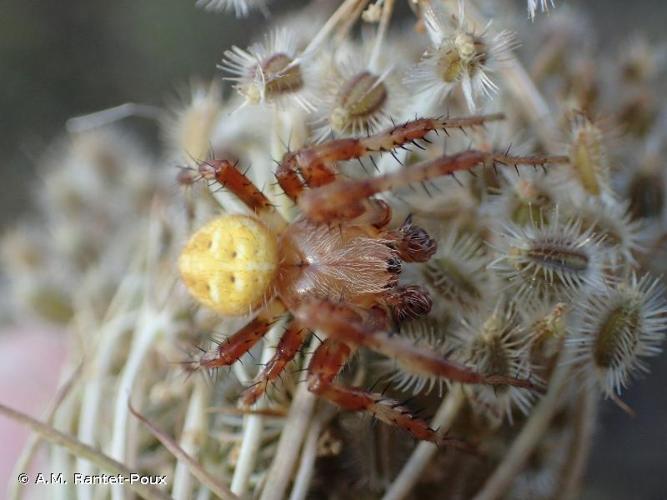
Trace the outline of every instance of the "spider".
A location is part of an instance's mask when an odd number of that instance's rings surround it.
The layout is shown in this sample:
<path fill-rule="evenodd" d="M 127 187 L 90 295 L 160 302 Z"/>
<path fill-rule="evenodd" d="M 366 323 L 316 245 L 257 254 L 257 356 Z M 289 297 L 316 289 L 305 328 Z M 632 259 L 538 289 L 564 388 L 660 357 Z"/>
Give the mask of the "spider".
<path fill-rule="evenodd" d="M 307 368 L 308 390 L 348 411 L 368 411 L 378 419 L 406 430 L 417 439 L 441 443 L 444 439 L 423 420 L 414 416 L 405 406 L 378 393 L 343 385 L 335 379 L 358 347 L 365 347 L 396 359 L 416 373 L 442 377 L 461 383 L 503 385 L 533 388 L 531 381 L 494 374 L 485 374 L 424 349 L 420 349 L 398 335 L 391 335 L 399 323 L 427 314 L 432 306 L 427 290 L 415 285 L 399 286 L 402 262 L 426 262 L 436 252 L 436 242 L 409 218 L 397 228 L 390 228 L 391 206 L 374 196 L 401 186 L 467 170 L 481 164 L 492 165 L 563 163 L 567 157 L 518 157 L 472 150 L 419 163 L 395 172 L 359 180 L 338 178 L 336 163 L 366 157 L 412 144 L 418 148 L 429 132 L 476 126 L 504 118 L 499 114 L 461 118 L 424 118 L 410 121 L 368 137 L 339 139 L 286 153 L 277 168 L 276 177 L 285 194 L 295 202 L 302 213 L 288 224 L 264 195 L 231 161 L 220 159 L 201 162 L 197 168 L 201 177 L 224 185 L 254 212 L 254 216 L 228 214 L 219 216 L 194 233 L 179 258 L 179 271 L 191 295 L 204 305 L 225 316 L 255 315 L 252 321 L 193 363 L 196 368 L 212 369 L 232 365 L 265 335 L 273 323 L 285 313 L 292 314 L 272 359 L 260 370 L 255 383 L 242 394 L 242 405 L 252 406 L 297 354 L 314 330 L 326 337 L 316 349 Z"/>

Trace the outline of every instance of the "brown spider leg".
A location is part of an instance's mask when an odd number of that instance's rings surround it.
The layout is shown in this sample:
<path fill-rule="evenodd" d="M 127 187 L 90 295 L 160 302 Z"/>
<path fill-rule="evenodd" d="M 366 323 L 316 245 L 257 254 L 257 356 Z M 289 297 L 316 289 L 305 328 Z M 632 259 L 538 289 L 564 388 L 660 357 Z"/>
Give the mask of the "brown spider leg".
<path fill-rule="evenodd" d="M 310 330 L 304 328 L 295 320 L 291 320 L 284 334 L 281 337 L 274 355 L 264 367 L 257 377 L 255 383 L 244 392 L 242 400 L 242 406 L 249 406 L 255 403 L 264 393 L 270 383 L 280 376 L 286 366 L 297 354 L 310 333 Z"/>
<path fill-rule="evenodd" d="M 567 163 L 570 159 L 565 156 L 550 156 L 513 157 L 474 150 L 470 150 L 451 156 L 443 156 L 411 166 L 386 175 L 368 179 L 352 180 L 339 180 L 324 186 L 304 192 L 298 201 L 301 210 L 310 220 L 321 223 L 344 219 L 348 220 L 360 216 L 364 211 L 363 201 L 376 194 L 411 184 L 451 174 L 457 171 L 469 170 L 480 164 L 541 165 L 548 163 Z"/>
<path fill-rule="evenodd" d="M 210 369 L 218 368 L 231 365 L 252 348 L 258 341 L 264 337 L 270 328 L 281 316 L 286 310 L 283 303 L 275 299 L 250 322 L 224 341 L 219 342 L 214 354 L 204 354 L 197 364 L 199 368 Z"/>
<path fill-rule="evenodd" d="M 388 203 L 380 199 L 369 199 L 365 201 L 365 208 L 363 214 L 354 220 L 354 224 L 369 225 L 379 229 L 385 228 L 391 221 L 392 211 Z"/>
<path fill-rule="evenodd" d="M 432 131 L 480 126 L 488 122 L 504 119 L 504 114 L 483 115 L 461 118 L 425 118 L 413 120 L 393 127 L 383 132 L 363 138 L 350 138 L 340 139 L 286 153 L 277 169 L 276 177 L 280 185 L 287 195 L 296 203 L 306 186 L 312 188 L 320 187 L 335 181 L 337 173 L 334 166 L 339 162 L 355 159 L 360 159 L 373 153 L 388 152 L 423 139 Z"/>
<path fill-rule="evenodd" d="M 391 336 L 366 325 L 360 321 L 356 321 L 352 315 L 340 314 L 346 307 L 319 300 L 311 300 L 302 304 L 293 314 L 307 327 L 323 331 L 328 337 L 351 345 L 368 347 L 390 358 L 401 360 L 401 365 L 416 374 L 443 377 L 457 382 L 470 384 L 507 385 L 530 389 L 536 388 L 529 380 L 494 374 L 482 374 L 467 366 L 445 358 L 429 350 L 419 348 L 410 342 L 397 336 Z"/>
<path fill-rule="evenodd" d="M 428 423 L 412 414 L 410 410 L 398 401 L 388 398 L 379 393 L 371 392 L 360 388 L 346 387 L 332 381 L 339 373 L 354 351 L 349 345 L 328 337 L 316 350 L 308 367 L 308 389 L 315 394 L 348 411 L 366 411 L 372 414 L 379 420 L 403 429 L 417 439 L 447 445 L 451 445 L 468 450 L 472 449 L 468 444 L 455 439 L 440 436 L 437 431 L 431 428 Z"/>
<path fill-rule="evenodd" d="M 280 230 L 287 226 L 287 222 L 277 211 L 274 206 L 270 201 L 255 185 L 246 175 L 237 168 L 237 164 L 226 160 L 210 160 L 199 163 L 198 170 L 202 178 L 211 181 L 216 181 L 222 186 L 228 189 L 268 225 L 275 230 Z"/>

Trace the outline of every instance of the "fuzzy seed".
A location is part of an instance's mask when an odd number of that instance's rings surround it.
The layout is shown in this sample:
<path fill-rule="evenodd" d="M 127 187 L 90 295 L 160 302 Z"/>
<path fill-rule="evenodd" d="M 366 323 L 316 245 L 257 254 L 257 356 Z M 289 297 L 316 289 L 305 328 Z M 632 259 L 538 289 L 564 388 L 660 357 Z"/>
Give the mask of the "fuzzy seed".
<path fill-rule="evenodd" d="M 265 91 L 268 97 L 274 97 L 278 95 L 295 92 L 303 88 L 304 84 L 300 68 L 298 64 L 293 64 L 293 60 L 288 55 L 281 53 L 277 53 L 262 61 L 261 68 L 265 82 Z"/>
<path fill-rule="evenodd" d="M 596 365 L 605 368 L 611 367 L 617 359 L 622 356 L 624 351 L 633 350 L 637 341 L 634 337 L 639 328 L 640 314 L 640 310 L 637 303 L 630 302 L 629 304 L 620 304 L 609 312 L 600 327 L 595 344 L 594 351 L 594 358 Z"/>
<path fill-rule="evenodd" d="M 589 193 L 596 196 L 600 194 L 608 183 L 609 172 L 605 159 L 604 147 L 602 144 L 602 135 L 599 129 L 586 120 L 575 126 L 572 143 L 570 149 L 570 161 L 576 173 L 583 188 Z"/>
<path fill-rule="evenodd" d="M 349 131 L 354 123 L 370 124 L 374 115 L 381 110 L 387 99 L 388 95 L 385 84 L 378 77 L 369 72 L 365 71 L 358 74 L 346 82 L 339 91 L 336 100 L 336 105 L 330 115 L 330 123 L 333 130 L 338 133 L 343 133 Z"/>

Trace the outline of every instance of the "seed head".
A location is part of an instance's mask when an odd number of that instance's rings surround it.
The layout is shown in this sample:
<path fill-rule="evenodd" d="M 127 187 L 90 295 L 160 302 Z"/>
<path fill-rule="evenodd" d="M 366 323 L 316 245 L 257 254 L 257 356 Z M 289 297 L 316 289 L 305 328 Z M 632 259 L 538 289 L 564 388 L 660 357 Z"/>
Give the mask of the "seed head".
<path fill-rule="evenodd" d="M 278 29 L 267 36 L 264 44 L 254 44 L 247 51 L 235 46 L 225 52 L 223 61 L 219 67 L 228 74 L 232 75 L 228 79 L 235 82 L 235 88 L 245 99 L 248 104 L 258 104 L 268 102 L 284 103 L 291 100 L 307 112 L 315 110 L 314 97 L 311 92 L 313 85 L 308 69 L 308 64 L 304 64 L 304 59 L 298 53 L 297 40 L 288 29 Z"/>
<path fill-rule="evenodd" d="M 173 147 L 177 156 L 182 157 L 191 164 L 206 158 L 211 146 L 211 135 L 222 109 L 222 103 L 219 84 L 212 83 L 209 87 L 199 84 L 193 85 L 181 101 L 175 106 L 171 118 L 164 125 L 169 144 Z"/>
<path fill-rule="evenodd" d="M 368 46 L 355 44 L 342 47 L 335 55 L 331 55 L 325 63 L 330 67 L 321 69 L 325 84 L 322 88 L 322 101 L 320 115 L 315 125 L 319 139 L 322 140 L 330 136 L 348 136 L 372 133 L 391 124 L 391 119 L 401 120 L 401 107 L 405 99 L 404 89 L 398 78 L 395 66 L 380 63 L 370 64 L 371 53 Z"/>
<path fill-rule="evenodd" d="M 470 322 L 464 321 L 457 335 L 464 344 L 462 361 L 474 367 L 478 371 L 482 373 L 524 378 L 530 374 L 527 346 L 527 337 L 519 321 L 514 307 L 506 302 L 502 297 L 486 315 L 482 314 L 472 316 Z M 526 415 L 534 397 L 530 390 L 508 386 L 498 386 L 492 387 L 481 385 L 468 388 L 473 406 L 484 412 L 491 410 L 491 415 L 501 419 L 505 416 L 511 424 L 513 418 L 513 412 L 516 408 Z"/>
<path fill-rule="evenodd" d="M 507 181 L 501 189 L 499 197 L 492 207 L 494 215 L 500 212 L 504 219 L 511 220 L 515 225 L 522 226 L 533 224 L 540 224 L 548 222 L 548 217 L 560 200 L 559 184 L 554 185 L 554 179 L 539 171 L 523 171 L 520 175 L 505 169 L 502 174 L 502 179 Z"/>
<path fill-rule="evenodd" d="M 485 271 L 488 261 L 484 248 L 480 240 L 472 235 L 464 236 L 452 232 L 438 244 L 438 251 L 421 270 L 425 280 L 436 296 L 444 301 L 452 310 L 457 311 L 461 309 L 468 311 L 474 310 L 480 306 L 487 295 L 489 286 L 488 275 Z"/>
<path fill-rule="evenodd" d="M 247 17 L 252 10 L 259 10 L 266 15 L 268 15 L 268 11 L 267 6 L 268 0 L 197 0 L 196 5 L 207 10 L 212 11 L 228 12 L 233 11 L 237 18 Z"/>
<path fill-rule="evenodd" d="M 606 156 L 606 149 L 603 143 L 603 136 L 601 130 L 582 114 L 576 114 L 573 118 L 571 123 L 570 162 L 580 184 L 587 193 L 598 197 L 602 192 L 608 192 L 610 189 L 609 185 L 610 175 L 609 167 Z"/>
<path fill-rule="evenodd" d="M 490 35 L 490 23 L 478 34 L 466 25 L 463 14 L 463 2 L 460 2 L 459 17 L 454 19 L 456 25 L 452 34 L 449 28 L 449 21 L 440 10 L 429 4 L 424 11 L 424 20 L 432 45 L 405 81 L 415 86 L 420 93 L 435 94 L 442 101 L 459 83 L 471 112 L 475 112 L 476 106 L 475 99 L 480 95 L 490 98 L 497 90 L 497 86 L 487 74 L 493 71 L 498 62 L 502 61 L 517 44 L 513 33 L 509 31 L 502 31 L 494 35 Z"/>
<path fill-rule="evenodd" d="M 594 238 L 599 241 L 600 248 L 604 253 L 604 258 L 614 269 L 618 264 L 627 263 L 633 266 L 636 262 L 634 254 L 642 250 L 641 242 L 642 238 L 642 223 L 638 220 L 633 220 L 630 215 L 627 203 L 618 201 L 610 197 L 598 198 L 588 198 L 575 199 L 569 204 L 564 205 L 567 209 L 567 216 L 574 221 L 579 220 L 583 231 L 590 230 Z"/>
<path fill-rule="evenodd" d="M 552 9 L 554 6 L 554 0 L 528 0 L 527 5 L 529 16 L 532 21 L 539 6 L 542 12 L 548 11 L 550 5 Z"/>
<path fill-rule="evenodd" d="M 549 222 L 540 226 L 532 225 L 521 227 L 513 224 L 505 226 L 498 236 L 496 247 L 499 256 L 489 266 L 509 282 L 509 286 L 517 295 L 518 300 L 541 301 L 567 300 L 583 290 L 600 288 L 602 281 L 602 255 L 599 248 L 599 240 L 595 238 L 591 230 L 583 230 L 580 220 L 563 221 L 556 210 L 548 215 Z"/>
<path fill-rule="evenodd" d="M 583 370 L 593 374 L 592 380 L 597 381 L 607 395 L 619 394 L 627 386 L 631 377 L 643 372 L 648 372 L 648 367 L 643 358 L 658 355 L 667 330 L 667 305 L 664 287 L 656 280 L 647 275 L 639 279 L 633 274 L 628 281 L 593 294 L 582 304 L 575 335 L 566 342 L 572 348 L 575 361 L 581 364 Z"/>

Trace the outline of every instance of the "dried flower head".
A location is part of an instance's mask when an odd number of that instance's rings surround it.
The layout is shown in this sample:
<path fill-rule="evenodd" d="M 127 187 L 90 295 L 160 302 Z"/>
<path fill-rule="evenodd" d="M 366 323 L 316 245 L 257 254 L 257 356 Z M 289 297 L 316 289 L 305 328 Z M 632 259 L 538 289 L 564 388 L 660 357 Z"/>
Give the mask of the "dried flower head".
<path fill-rule="evenodd" d="M 520 312 L 523 324 L 526 325 L 526 331 L 530 340 L 530 358 L 532 363 L 539 368 L 546 369 L 551 368 L 550 363 L 562 349 L 567 333 L 567 320 L 569 309 L 568 304 L 563 302 L 553 305 L 541 305 L 537 307 L 523 307 Z"/>
<path fill-rule="evenodd" d="M 609 263 L 612 268 L 623 262 L 633 265 L 637 262 L 634 255 L 642 250 L 642 225 L 640 221 L 632 218 L 629 212 L 628 203 L 617 201 L 609 197 L 599 198 L 592 198 L 588 197 L 575 199 L 569 204 L 563 205 L 567 214 L 563 214 L 575 221 L 580 220 L 582 231 L 590 230 L 592 234 L 599 242 L 600 247 L 605 253 L 604 257 Z"/>
<path fill-rule="evenodd" d="M 632 377 L 649 371 L 644 358 L 659 355 L 667 330 L 667 303 L 665 299 L 665 289 L 658 281 L 646 275 L 639 279 L 633 274 L 628 281 L 590 295 L 582 305 L 574 334 L 566 341 L 573 351 L 574 361 L 580 364 L 585 372 L 593 374 L 591 380 L 596 381 L 607 395 L 620 394 Z"/>
<path fill-rule="evenodd" d="M 291 100 L 307 112 L 315 110 L 312 91 L 314 87 L 308 64 L 304 64 L 303 56 L 298 53 L 299 49 L 297 37 L 286 29 L 277 29 L 267 36 L 264 43 L 257 43 L 245 50 L 235 46 L 225 52 L 220 68 L 230 75 L 227 79 L 235 82 L 235 88 L 245 99 L 247 104 L 273 103 L 272 102 L 285 104 Z"/>
<path fill-rule="evenodd" d="M 647 83 L 657 76 L 663 70 L 665 61 L 667 57 L 667 49 L 664 45 L 658 46 L 653 45 L 644 36 L 635 36 L 624 47 L 620 56 L 620 68 L 623 78 L 627 83 L 634 84 L 642 84 Z"/>
<path fill-rule="evenodd" d="M 512 224 L 505 225 L 499 234 L 495 246 L 498 256 L 490 266 L 502 277 L 508 280 L 510 288 L 517 293 L 519 300 L 546 301 L 569 299 L 583 290 L 595 290 L 602 285 L 602 255 L 599 248 L 599 241 L 594 236 L 591 229 L 583 230 L 581 221 L 577 220 L 564 221 L 557 210 L 548 215 L 549 220 L 546 224 L 519 226 Z"/>
<path fill-rule="evenodd" d="M 424 10 L 424 18 L 427 31 L 431 40 L 432 46 L 406 79 L 407 83 L 416 88 L 418 92 L 430 94 L 442 100 L 460 83 L 469 110 L 474 113 L 476 106 L 476 99 L 481 95 L 489 99 L 497 90 L 497 86 L 488 76 L 517 44 L 514 33 L 504 30 L 492 35 L 490 23 L 479 34 L 467 26 L 463 13 L 463 2 L 460 2 L 459 17 L 454 19 L 455 27 L 451 31 L 450 24 L 441 10 L 429 3 Z"/>
<path fill-rule="evenodd" d="M 347 44 L 325 58 L 324 62 L 328 67 L 322 69 L 323 80 L 321 104 L 318 108 L 319 118 L 315 121 L 316 133 L 320 140 L 332 136 L 346 136 L 372 133 L 390 125 L 392 120 L 401 120 L 401 107 L 405 102 L 406 96 L 395 66 L 384 61 L 372 60 L 373 54 L 369 42 L 360 44 Z"/>
<path fill-rule="evenodd" d="M 577 177 L 580 184 L 588 194 L 597 196 L 610 190 L 610 170 L 607 159 L 606 149 L 604 144 L 602 130 L 583 114 L 575 113 L 571 121 L 570 163 Z"/>
<path fill-rule="evenodd" d="M 207 87 L 196 82 L 190 87 L 173 107 L 171 115 L 163 125 L 167 142 L 173 147 L 175 156 L 192 165 L 208 157 L 211 146 L 211 138 L 213 130 L 217 123 L 219 116 L 222 111 L 222 102 L 220 85 L 214 83 Z"/>
<path fill-rule="evenodd" d="M 460 354 L 462 361 L 486 373 L 500 374 L 512 377 L 525 377 L 532 374 L 527 349 L 527 338 L 514 307 L 502 296 L 493 308 L 485 314 L 478 314 L 462 321 L 462 327 L 457 334 L 464 346 Z M 494 387 L 481 386 L 465 388 L 470 395 L 473 406 L 483 413 L 495 419 L 502 420 L 504 416 L 512 424 L 514 409 L 526 415 L 535 396 L 530 390 L 507 386 Z"/>
<path fill-rule="evenodd" d="M 268 15 L 267 4 L 269 0 L 197 0 L 196 5 L 207 10 L 214 11 L 229 12 L 233 11 L 236 17 L 247 17 L 252 10 L 260 10 L 264 15 Z"/>
<path fill-rule="evenodd" d="M 426 282 L 437 297 L 453 311 L 473 311 L 482 305 L 488 294 L 490 285 L 488 276 L 485 272 L 488 261 L 488 257 L 482 244 L 479 239 L 472 235 L 462 236 L 453 232 L 439 242 L 437 253 L 422 268 L 422 273 Z"/>
<path fill-rule="evenodd" d="M 544 12 L 548 10 L 549 6 L 554 7 L 554 0 L 527 0 L 527 7 L 530 19 L 534 19 L 538 7 Z"/>
<path fill-rule="evenodd" d="M 560 202 L 562 185 L 555 180 L 554 176 L 550 176 L 539 170 L 517 173 L 506 170 L 502 172 L 503 183 L 498 198 L 489 208 L 490 213 L 497 215 L 501 214 L 505 218 L 520 226 L 531 224 L 540 224 L 548 221 L 549 215 Z"/>
<path fill-rule="evenodd" d="M 410 0 L 416 21 L 399 28 L 395 0 L 342 0 L 333 5 L 318 0 L 297 11 L 280 4 L 281 19 L 264 22 L 265 42 L 226 51 L 221 68 L 237 90 L 224 98 L 217 85 L 193 85 L 172 113 L 135 104 L 77 120 L 62 155 L 51 154 L 40 173 L 39 215 L 3 238 L 0 251 L 9 306 L 0 305 L 0 316 L 41 316 L 70 329 L 74 360 L 83 359 L 83 369 L 57 413 L 58 427 L 146 474 L 166 474 L 173 498 L 406 497 L 437 491 L 439 498 L 574 498 L 593 431 L 599 394 L 614 397 L 659 349 L 667 329 L 667 305 L 661 288 L 643 269 L 665 270 L 667 185 L 664 166 L 667 117 L 655 85 L 667 62 L 657 47 L 635 42 L 619 54 L 604 55 L 586 12 L 563 8 L 534 25 L 505 10 L 506 3 L 474 0 L 462 1 Z M 139 112 L 154 119 L 168 115 L 159 168 L 130 141 L 102 126 Z M 90 449 L 94 462 L 53 452 L 53 469 L 93 473 L 109 464 L 102 452 Z M 206 10 L 264 11 L 268 0 L 197 0 Z M 163 430 L 157 437 L 131 420 L 127 398 Z M 621 141 L 607 141 L 593 116 L 609 116 L 614 129 L 628 132 Z M 528 0 L 529 16 L 553 6 L 552 0 Z M 86 485 L 81 497 L 107 496 L 107 485 Z M 509 29 L 520 29 L 526 50 L 512 56 L 515 39 Z M 183 281 L 193 296 L 219 312 L 191 307 Z M 175 165 L 184 166 L 178 180 L 186 199 L 176 195 Z M 482 104 L 494 114 L 461 116 Z M 572 130 L 565 144 L 559 144 L 559 124 Z M 470 445 L 479 445 L 488 461 L 469 455 Z M 184 377 L 183 367 L 211 377 Z M 373 426 L 360 412 L 389 424 Z M 385 393 L 370 387 L 389 380 Z M 415 445 L 414 437 L 440 446 Z M 410 400 L 391 399 L 404 390 Z M 438 486 L 455 478 L 452 489 Z M 522 169 L 523 162 L 543 169 Z"/>

